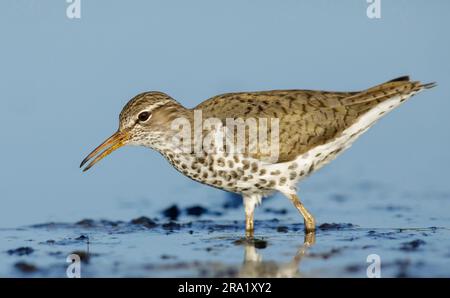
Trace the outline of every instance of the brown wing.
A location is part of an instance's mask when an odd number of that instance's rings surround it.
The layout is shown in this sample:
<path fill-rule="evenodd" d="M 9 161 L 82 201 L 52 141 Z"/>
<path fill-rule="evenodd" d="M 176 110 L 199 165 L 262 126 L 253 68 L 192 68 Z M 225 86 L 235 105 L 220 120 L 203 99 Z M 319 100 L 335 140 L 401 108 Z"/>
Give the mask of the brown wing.
<path fill-rule="evenodd" d="M 388 98 L 402 94 L 407 95 L 428 85 L 422 85 L 418 82 L 411 82 L 408 77 L 402 77 L 360 92 L 332 92 L 305 90 L 279 90 L 256 92 L 230 93 L 216 96 L 205 101 L 194 109 L 203 111 L 203 117 L 215 117 L 220 119 L 225 123 L 225 118 L 240 118 L 244 119 L 253 118 L 279 118 L 279 139 L 280 143 L 278 163 L 291 160 L 315 146 L 323 144 L 339 135 L 344 130 L 351 125 L 363 114 Z M 260 158 L 262 154 L 258 152 L 254 157 Z"/>

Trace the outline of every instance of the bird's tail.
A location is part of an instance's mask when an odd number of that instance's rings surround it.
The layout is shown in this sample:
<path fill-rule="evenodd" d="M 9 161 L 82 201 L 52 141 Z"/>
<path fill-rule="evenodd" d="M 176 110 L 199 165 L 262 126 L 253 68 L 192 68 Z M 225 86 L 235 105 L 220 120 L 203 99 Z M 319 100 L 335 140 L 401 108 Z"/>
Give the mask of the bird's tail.
<path fill-rule="evenodd" d="M 419 92 L 425 89 L 429 89 L 438 85 L 434 82 L 423 84 L 419 81 L 411 81 L 409 76 L 402 76 L 379 85 L 375 86 L 351 96 L 344 99 L 344 105 L 351 105 L 367 103 L 379 103 L 396 96 L 400 96 L 402 99 L 402 101 Z"/>

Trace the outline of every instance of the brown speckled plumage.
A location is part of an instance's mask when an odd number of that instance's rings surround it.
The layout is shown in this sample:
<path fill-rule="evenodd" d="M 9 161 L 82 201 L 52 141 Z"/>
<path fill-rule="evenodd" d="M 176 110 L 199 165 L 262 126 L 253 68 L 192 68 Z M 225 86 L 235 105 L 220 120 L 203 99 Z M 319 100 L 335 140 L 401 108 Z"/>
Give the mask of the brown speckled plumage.
<path fill-rule="evenodd" d="M 279 90 L 251 92 L 227 93 L 210 98 L 192 109 L 186 108 L 166 94 L 159 92 L 147 92 L 138 95 L 127 103 L 120 114 L 119 131 L 95 150 L 82 162 L 82 166 L 95 155 L 99 154 L 84 170 L 88 169 L 95 163 L 119 147 L 127 144 L 147 146 L 160 152 L 179 171 L 194 180 L 218 188 L 242 194 L 244 199 L 246 218 L 246 230 L 251 236 L 253 231 L 253 211 L 256 204 L 265 196 L 274 191 L 280 191 L 290 199 L 305 219 L 305 229 L 310 232 L 315 230 L 315 220 L 299 200 L 296 194 L 296 183 L 326 164 L 347 148 L 363 133 L 385 114 L 419 91 L 433 87 L 436 84 L 422 84 L 417 81 L 410 81 L 407 76 L 398 78 L 363 91 L 351 92 L 335 92 L 304 90 Z M 178 152 L 172 143 L 176 134 L 172 126 L 175 119 L 184 118 L 191 124 L 191 141 L 195 141 L 194 111 L 201 111 L 203 119 L 215 118 L 225 126 L 227 118 L 238 119 L 277 119 L 279 124 L 279 152 L 276 160 L 268 162 L 264 159 L 267 152 L 263 146 L 253 152 L 246 151 L 242 154 L 226 152 L 218 153 Z M 205 134 L 212 132 L 201 126 L 200 131 Z M 246 148 L 250 146 L 248 138 L 245 142 Z"/>
<path fill-rule="evenodd" d="M 232 118 L 256 118 L 263 117 L 280 119 L 280 149 L 279 162 L 289 161 L 294 159 L 301 154 L 318 145 L 323 144 L 332 139 L 352 124 L 363 114 L 379 103 L 396 95 L 406 95 L 420 90 L 423 85 L 419 82 L 411 82 L 406 76 L 360 92 L 332 92 L 305 90 L 279 90 L 256 92 L 228 93 L 213 97 L 198 105 L 194 109 L 202 110 L 204 117 L 216 117 L 221 119 Z"/>

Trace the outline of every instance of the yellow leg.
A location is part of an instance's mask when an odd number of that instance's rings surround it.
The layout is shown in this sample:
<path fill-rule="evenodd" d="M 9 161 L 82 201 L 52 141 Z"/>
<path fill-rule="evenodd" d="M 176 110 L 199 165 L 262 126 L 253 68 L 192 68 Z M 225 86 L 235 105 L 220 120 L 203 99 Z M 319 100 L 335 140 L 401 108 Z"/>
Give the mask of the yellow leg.
<path fill-rule="evenodd" d="M 251 238 L 254 236 L 254 212 L 252 211 L 250 212 L 246 212 L 246 237 Z"/>
<path fill-rule="evenodd" d="M 251 196 L 243 195 L 243 200 L 245 212 L 246 224 L 246 237 L 249 238 L 253 238 L 254 234 L 254 213 L 255 207 L 260 200 L 261 198 L 260 196 L 256 195 Z"/>
<path fill-rule="evenodd" d="M 309 247 L 315 244 L 315 231 L 308 231 L 310 232 L 306 232 L 304 238 L 304 245 L 307 247 Z"/>
<path fill-rule="evenodd" d="M 315 231 L 315 220 L 314 218 L 300 201 L 298 196 L 295 194 L 289 194 L 288 196 L 289 198 L 297 209 L 300 212 L 304 219 L 305 227 L 305 231 L 307 232 L 311 232 Z"/>

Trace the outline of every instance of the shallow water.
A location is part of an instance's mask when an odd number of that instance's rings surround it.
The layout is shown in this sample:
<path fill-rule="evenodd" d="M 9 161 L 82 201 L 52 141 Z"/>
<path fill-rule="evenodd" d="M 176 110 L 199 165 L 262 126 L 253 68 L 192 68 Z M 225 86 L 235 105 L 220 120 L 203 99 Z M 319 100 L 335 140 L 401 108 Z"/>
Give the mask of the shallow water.
<path fill-rule="evenodd" d="M 370 188 L 368 183 L 355 186 L 351 195 L 322 192 L 322 205 L 314 204 L 319 227 L 315 235 L 305 236 L 301 219 L 294 208 L 279 207 L 281 197 L 267 199 L 257 213 L 255 240 L 242 239 L 244 229 L 240 199 L 233 196 L 226 197 L 223 205 L 208 207 L 196 205 L 189 209 L 169 206 L 167 210 L 152 218 L 140 217 L 124 221 L 93 219 L 83 219 L 74 223 L 45 223 L 17 228 L 0 230 L 0 275 L 19 277 L 27 276 L 66 277 L 66 259 L 72 252 L 81 256 L 81 277 L 237 277 L 366 277 L 367 257 L 375 253 L 381 258 L 381 277 L 450 277 L 450 237 L 448 203 L 438 211 L 433 207 L 436 202 L 448 202 L 445 194 L 402 195 L 387 191 L 379 186 Z M 320 219 L 334 219 L 333 213 L 339 218 L 345 218 L 349 223 L 324 222 Z M 376 198 L 361 202 L 357 193 Z M 396 204 L 389 203 L 393 195 Z"/>

